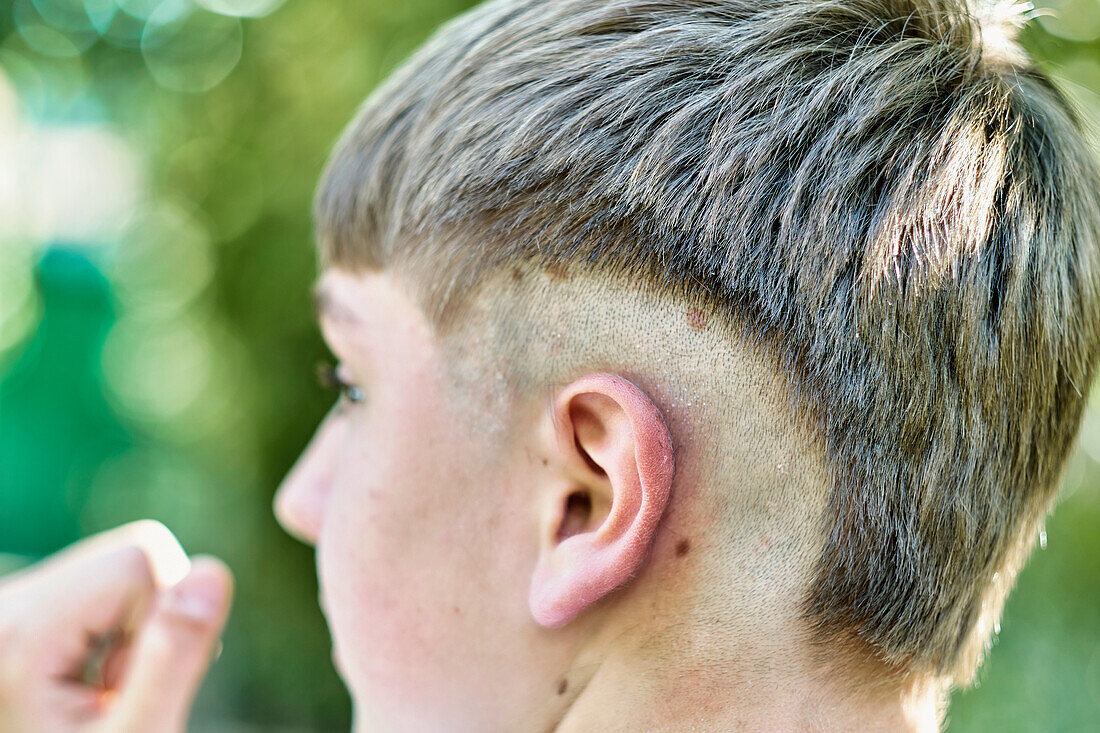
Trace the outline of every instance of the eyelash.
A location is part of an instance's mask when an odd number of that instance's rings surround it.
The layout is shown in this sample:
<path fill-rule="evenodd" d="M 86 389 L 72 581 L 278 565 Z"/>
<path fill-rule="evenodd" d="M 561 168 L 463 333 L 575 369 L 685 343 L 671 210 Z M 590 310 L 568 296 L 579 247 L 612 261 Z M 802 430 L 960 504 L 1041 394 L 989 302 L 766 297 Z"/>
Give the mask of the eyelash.
<path fill-rule="evenodd" d="M 323 387 L 339 391 L 344 399 L 351 403 L 363 403 L 367 396 L 362 388 L 348 382 L 341 374 L 338 366 L 327 362 L 320 362 L 317 366 L 317 376 L 319 384 Z"/>

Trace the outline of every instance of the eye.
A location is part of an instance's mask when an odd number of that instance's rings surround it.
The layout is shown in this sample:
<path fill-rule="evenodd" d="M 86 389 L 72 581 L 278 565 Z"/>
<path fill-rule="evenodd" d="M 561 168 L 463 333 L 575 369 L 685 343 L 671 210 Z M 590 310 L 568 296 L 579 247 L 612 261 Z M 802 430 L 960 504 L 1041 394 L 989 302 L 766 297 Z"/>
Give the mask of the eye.
<path fill-rule="evenodd" d="M 366 396 L 365 392 L 362 388 L 347 381 L 339 366 L 326 362 L 322 362 L 317 365 L 317 376 L 319 384 L 323 387 L 330 389 L 338 390 L 346 401 L 353 403 L 360 403 L 365 402 Z"/>

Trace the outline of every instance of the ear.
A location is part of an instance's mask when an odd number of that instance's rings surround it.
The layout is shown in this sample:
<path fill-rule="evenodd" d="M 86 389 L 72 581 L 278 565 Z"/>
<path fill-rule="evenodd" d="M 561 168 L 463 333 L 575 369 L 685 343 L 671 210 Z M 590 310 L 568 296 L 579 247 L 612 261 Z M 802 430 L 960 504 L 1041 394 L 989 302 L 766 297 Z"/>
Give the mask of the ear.
<path fill-rule="evenodd" d="M 588 375 L 573 382 L 555 397 L 547 423 L 555 470 L 544 497 L 539 556 L 533 575 L 528 602 L 535 621 L 553 629 L 569 622 L 584 609 L 629 579 L 642 565 L 668 500 L 673 476 L 673 455 L 671 439 L 661 412 L 639 388 L 620 376 L 603 373 Z"/>

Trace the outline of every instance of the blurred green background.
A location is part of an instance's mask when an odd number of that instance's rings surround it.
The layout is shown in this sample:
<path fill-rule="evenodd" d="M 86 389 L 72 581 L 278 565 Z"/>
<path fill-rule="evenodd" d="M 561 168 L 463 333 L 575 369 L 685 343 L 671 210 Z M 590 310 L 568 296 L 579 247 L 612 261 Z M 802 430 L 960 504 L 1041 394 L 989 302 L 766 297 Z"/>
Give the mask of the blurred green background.
<path fill-rule="evenodd" d="M 313 324 L 308 292 L 315 269 L 309 210 L 312 191 L 330 146 L 365 95 L 441 22 L 474 3 L 459 0 L 0 0 L 0 571 L 48 554 L 80 537 L 136 518 L 153 517 L 169 525 L 189 550 L 226 558 L 238 577 L 238 596 L 223 652 L 198 700 L 192 728 L 197 731 L 348 730 L 350 705 L 330 663 L 330 641 L 317 605 L 312 551 L 283 535 L 269 511 L 272 494 L 332 398 L 314 386 L 314 364 L 326 355 Z M 1061 505 L 1048 524 L 1046 543 L 1023 573 L 1003 619 L 1002 632 L 975 689 L 953 696 L 949 731 L 1100 731 L 1100 406 L 1095 399 L 1066 477 Z M 1025 44 L 1079 104 L 1087 121 L 1100 121 L 1100 0 L 1053 2 L 1024 33 Z"/>

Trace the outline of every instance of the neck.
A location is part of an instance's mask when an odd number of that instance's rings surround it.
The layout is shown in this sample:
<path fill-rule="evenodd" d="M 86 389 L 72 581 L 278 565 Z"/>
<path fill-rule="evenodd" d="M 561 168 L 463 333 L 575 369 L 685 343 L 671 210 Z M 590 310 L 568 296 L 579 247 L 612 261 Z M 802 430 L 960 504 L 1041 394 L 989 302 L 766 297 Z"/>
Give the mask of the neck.
<path fill-rule="evenodd" d="M 942 712 L 942 687 L 925 678 L 900 677 L 885 670 L 824 670 L 810 663 L 812 653 L 791 648 L 784 650 L 768 641 L 768 654 L 719 655 L 712 650 L 699 654 L 668 655 L 669 649 L 642 645 L 619 648 L 597 659 L 577 659 L 568 708 L 554 733 L 580 733 L 593 730 L 698 731 L 908 731 L 931 733 L 938 731 Z M 761 645 L 753 644 L 749 650 L 761 651 Z"/>

